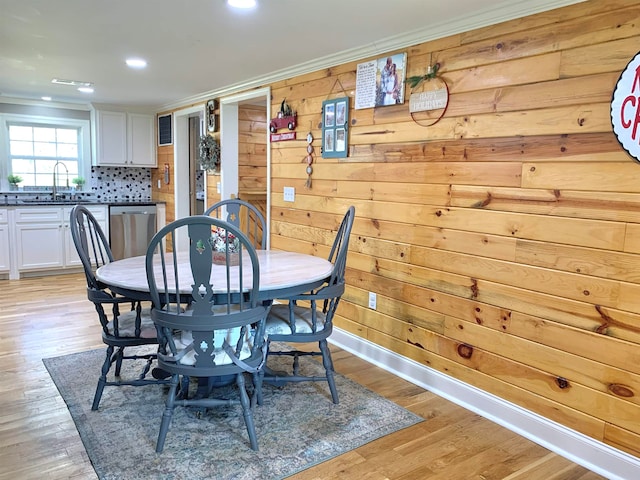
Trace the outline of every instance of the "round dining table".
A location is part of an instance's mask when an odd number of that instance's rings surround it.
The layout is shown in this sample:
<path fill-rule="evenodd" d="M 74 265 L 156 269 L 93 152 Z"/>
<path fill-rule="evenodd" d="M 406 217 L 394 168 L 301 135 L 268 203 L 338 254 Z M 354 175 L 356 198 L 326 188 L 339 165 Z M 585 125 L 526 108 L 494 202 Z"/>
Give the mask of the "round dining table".
<path fill-rule="evenodd" d="M 277 250 L 257 250 L 260 270 L 259 299 L 264 301 L 296 295 L 318 287 L 330 276 L 333 267 L 332 263 L 323 258 L 301 253 Z M 97 279 L 114 291 L 129 297 L 144 300 L 149 299 L 149 290 L 145 264 L 146 256 L 136 256 L 111 262 L 97 269 L 96 274 Z M 189 252 L 178 252 L 176 257 L 178 268 L 185 271 L 190 269 Z M 190 274 L 179 277 L 185 281 L 179 287 L 179 292 L 188 293 L 192 291 L 192 278 Z M 225 274 L 225 266 L 212 264 L 211 282 L 215 285 L 215 278 Z M 157 268 L 162 268 L 158 259 Z"/>
<path fill-rule="evenodd" d="M 304 293 L 321 286 L 332 272 L 333 264 L 325 259 L 307 254 L 276 250 L 256 250 L 260 267 L 259 300 L 269 303 L 276 298 L 286 298 L 290 296 Z M 128 297 L 143 300 L 151 300 L 145 266 L 146 256 L 136 256 L 111 262 L 97 269 L 96 278 L 111 290 Z M 182 293 L 191 293 L 193 280 L 190 272 L 189 252 L 178 252 L 176 256 L 177 268 L 182 271 L 180 275 L 181 283 L 178 290 Z M 223 386 L 233 381 L 233 375 L 199 380 L 199 389 L 206 390 L 213 386 Z M 211 282 L 215 285 L 215 278 L 226 274 L 226 266 L 212 263 Z M 159 258 L 154 263 L 154 268 L 162 269 Z M 270 371 L 265 365 L 265 370 Z"/>

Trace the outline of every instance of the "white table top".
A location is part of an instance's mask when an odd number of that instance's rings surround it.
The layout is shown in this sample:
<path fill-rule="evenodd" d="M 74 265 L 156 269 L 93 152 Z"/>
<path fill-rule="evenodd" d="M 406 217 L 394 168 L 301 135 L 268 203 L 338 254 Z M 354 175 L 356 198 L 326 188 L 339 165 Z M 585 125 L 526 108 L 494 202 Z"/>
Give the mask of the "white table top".
<path fill-rule="evenodd" d="M 328 260 L 310 255 L 292 252 L 273 250 L 257 250 L 260 267 L 260 298 L 265 299 L 270 299 L 306 292 L 310 287 L 314 288 L 330 275 L 333 266 Z M 148 293 L 149 289 L 146 275 L 145 256 L 138 256 L 115 261 L 99 268 L 96 273 L 97 279 L 115 289 L 128 292 Z M 178 256 L 179 269 L 189 273 L 179 275 L 185 279 L 185 284 L 180 286 L 180 290 L 186 293 L 191 291 L 192 278 L 190 272 L 188 257 L 188 252 L 180 252 Z M 222 275 L 225 267 L 212 264 L 212 279 L 217 275 Z"/>

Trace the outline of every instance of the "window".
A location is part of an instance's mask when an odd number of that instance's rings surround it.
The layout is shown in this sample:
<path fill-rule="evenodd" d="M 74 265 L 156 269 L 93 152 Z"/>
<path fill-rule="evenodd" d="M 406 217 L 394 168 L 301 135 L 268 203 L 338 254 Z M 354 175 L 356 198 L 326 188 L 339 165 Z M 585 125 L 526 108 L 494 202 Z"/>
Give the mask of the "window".
<path fill-rule="evenodd" d="M 9 137 L 9 172 L 20 176 L 24 179 L 21 185 L 27 187 L 50 187 L 53 181 L 54 168 L 58 162 L 63 165 L 56 168 L 58 186 L 68 186 L 72 178 L 80 176 L 82 160 L 81 139 L 81 129 L 76 127 L 36 124 L 8 123 Z"/>

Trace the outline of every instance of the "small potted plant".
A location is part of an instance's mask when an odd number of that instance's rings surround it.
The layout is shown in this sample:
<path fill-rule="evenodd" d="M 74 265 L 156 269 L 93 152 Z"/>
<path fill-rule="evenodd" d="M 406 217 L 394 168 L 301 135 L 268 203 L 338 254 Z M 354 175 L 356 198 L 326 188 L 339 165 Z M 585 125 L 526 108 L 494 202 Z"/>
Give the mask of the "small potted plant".
<path fill-rule="evenodd" d="M 10 174 L 7 178 L 10 185 L 11 190 L 17 190 L 18 188 L 18 184 L 22 182 L 23 178 L 19 175 Z"/>
<path fill-rule="evenodd" d="M 82 190 L 83 186 L 85 183 L 85 179 L 82 177 L 77 177 L 72 179 L 72 182 L 75 186 L 76 190 Z"/>

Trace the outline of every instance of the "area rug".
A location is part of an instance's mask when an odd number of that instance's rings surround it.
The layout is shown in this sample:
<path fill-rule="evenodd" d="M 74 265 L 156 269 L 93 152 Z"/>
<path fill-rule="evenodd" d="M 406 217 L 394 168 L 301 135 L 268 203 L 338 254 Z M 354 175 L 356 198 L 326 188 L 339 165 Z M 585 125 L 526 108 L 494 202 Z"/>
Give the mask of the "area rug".
<path fill-rule="evenodd" d="M 422 418 L 340 375 L 336 376 L 340 404 L 333 405 L 326 382 L 305 382 L 282 387 L 264 386 L 264 404 L 255 408 L 254 415 L 259 445 L 259 452 L 251 451 L 240 407 L 236 406 L 210 409 L 204 413 L 181 407 L 176 408 L 162 454 L 155 454 L 155 448 L 167 387 L 155 385 L 139 387 L 106 387 L 98 411 L 91 411 L 92 400 L 105 351 L 101 349 L 42 360 L 68 407 L 99 479 L 212 479 L 229 480 L 282 479 L 386 435 L 420 422 Z M 310 358 L 302 358 L 301 369 L 307 373 L 322 372 L 321 364 Z M 269 365 L 276 369 L 283 369 L 286 357 L 269 358 Z M 233 387 L 222 387 L 231 398 L 238 398 Z M 123 367 L 123 376 L 134 375 L 136 370 Z"/>

